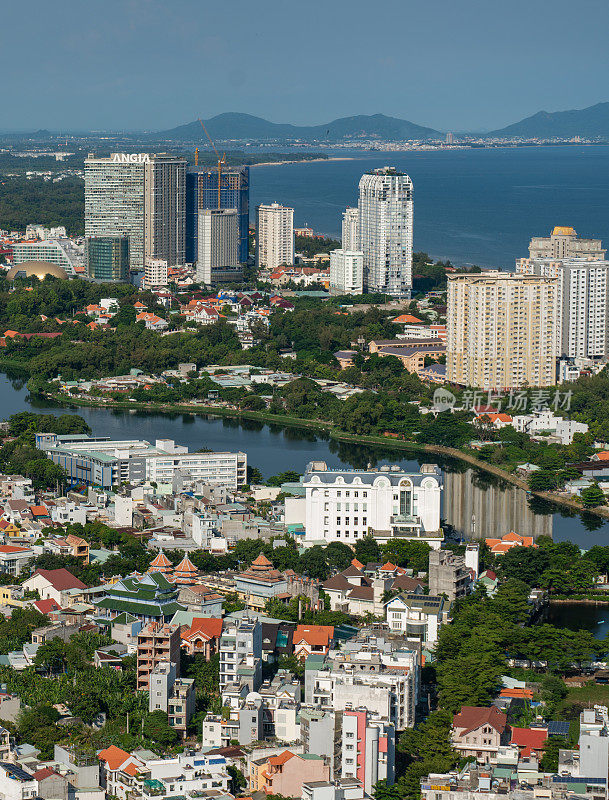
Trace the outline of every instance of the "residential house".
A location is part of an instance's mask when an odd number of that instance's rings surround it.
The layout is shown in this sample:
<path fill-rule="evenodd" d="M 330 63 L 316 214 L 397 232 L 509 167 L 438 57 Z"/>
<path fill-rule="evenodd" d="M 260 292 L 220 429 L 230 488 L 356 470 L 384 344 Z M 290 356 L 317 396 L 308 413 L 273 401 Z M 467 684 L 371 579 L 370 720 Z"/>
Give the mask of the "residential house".
<path fill-rule="evenodd" d="M 13 576 L 17 576 L 30 560 L 34 557 L 34 553 L 32 549 L 28 547 L 22 547 L 14 545 L 0 545 L 0 572 Z"/>
<path fill-rule="evenodd" d="M 451 738 L 453 747 L 465 758 L 471 757 L 476 758 L 480 763 L 488 764 L 496 760 L 499 748 L 507 743 L 508 728 L 506 715 L 493 706 L 487 707 L 479 707 L 463 706 L 460 712 L 453 717 Z"/>
<path fill-rule="evenodd" d="M 220 639 L 222 632 L 222 618 L 200 617 L 194 617 L 190 627 L 183 626 L 181 629 L 181 646 L 189 655 L 202 654 L 207 662 L 218 651 Z"/>
<path fill-rule="evenodd" d="M 69 605 L 67 591 L 74 589 L 87 589 L 86 585 L 64 568 L 49 570 L 39 569 L 34 572 L 32 576 L 24 581 L 22 585 L 25 590 L 30 591 L 38 591 L 40 599 L 53 599 L 62 607 Z"/>
<path fill-rule="evenodd" d="M 334 626 L 308 625 L 298 625 L 295 630 L 293 636 L 294 655 L 299 659 L 304 661 L 309 655 L 314 654 L 323 656 L 327 654 L 334 642 Z"/>
<path fill-rule="evenodd" d="M 404 593 L 392 598 L 386 604 L 386 620 L 392 631 L 413 638 L 419 638 L 424 645 L 435 645 L 441 626 L 450 620 L 451 604 L 444 596 L 423 595 L 415 593 Z"/>
<path fill-rule="evenodd" d="M 330 768 L 326 763 L 324 758 L 314 754 L 298 754 L 287 751 L 277 756 L 272 756 L 268 758 L 264 776 L 264 785 L 263 790 L 266 794 L 281 795 L 288 797 L 301 797 L 303 783 L 315 781 L 330 781 Z"/>

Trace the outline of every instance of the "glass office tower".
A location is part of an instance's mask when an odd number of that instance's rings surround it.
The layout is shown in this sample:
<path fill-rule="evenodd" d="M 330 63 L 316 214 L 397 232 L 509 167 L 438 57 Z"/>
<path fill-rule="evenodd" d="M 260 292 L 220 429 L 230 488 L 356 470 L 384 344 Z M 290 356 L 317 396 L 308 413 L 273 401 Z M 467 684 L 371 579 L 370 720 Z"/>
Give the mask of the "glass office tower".
<path fill-rule="evenodd" d="M 129 282 L 129 238 L 126 236 L 118 237 L 87 237 L 85 241 L 86 265 L 87 275 L 95 280 L 125 282 Z"/>
<path fill-rule="evenodd" d="M 198 246 L 198 211 L 218 208 L 218 176 L 217 169 L 206 166 L 189 166 L 186 175 L 186 263 L 193 263 L 197 262 Z M 229 167 L 221 172 L 220 209 L 237 209 L 239 216 L 239 260 L 242 264 L 247 262 L 249 251 L 249 167 Z"/>

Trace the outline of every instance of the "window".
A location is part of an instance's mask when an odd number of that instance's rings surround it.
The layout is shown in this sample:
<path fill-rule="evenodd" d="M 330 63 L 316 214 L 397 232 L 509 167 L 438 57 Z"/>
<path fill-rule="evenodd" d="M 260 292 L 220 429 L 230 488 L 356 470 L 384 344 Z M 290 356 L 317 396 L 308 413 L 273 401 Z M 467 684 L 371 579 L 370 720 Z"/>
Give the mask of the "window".
<path fill-rule="evenodd" d="M 342 518 L 338 517 L 336 519 L 336 525 L 337 527 L 341 525 L 341 519 Z"/>

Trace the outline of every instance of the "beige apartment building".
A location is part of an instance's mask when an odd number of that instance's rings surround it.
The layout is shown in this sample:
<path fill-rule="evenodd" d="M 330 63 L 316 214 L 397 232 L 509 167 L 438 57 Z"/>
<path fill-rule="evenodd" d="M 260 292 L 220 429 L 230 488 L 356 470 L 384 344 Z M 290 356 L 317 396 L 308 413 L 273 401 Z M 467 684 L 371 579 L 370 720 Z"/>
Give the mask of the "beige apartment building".
<path fill-rule="evenodd" d="M 604 260 L 606 252 L 602 247 L 602 241 L 598 239 L 579 239 L 577 233 L 573 227 L 555 226 L 549 237 L 532 237 L 529 247 L 529 259 L 550 259 L 583 258 L 591 260 Z"/>
<path fill-rule="evenodd" d="M 495 271 L 475 274 L 453 275 L 448 277 L 447 344 L 447 380 L 455 384 L 483 389 L 502 390 L 554 386 L 556 379 L 556 361 L 558 312 L 557 308 L 558 288 L 556 279 L 537 276 Z"/>

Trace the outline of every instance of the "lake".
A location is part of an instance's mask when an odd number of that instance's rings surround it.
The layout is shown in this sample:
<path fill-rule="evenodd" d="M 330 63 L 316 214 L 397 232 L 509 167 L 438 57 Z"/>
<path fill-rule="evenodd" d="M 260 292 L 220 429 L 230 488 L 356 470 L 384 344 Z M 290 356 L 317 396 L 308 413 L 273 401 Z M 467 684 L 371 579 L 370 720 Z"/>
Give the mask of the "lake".
<path fill-rule="evenodd" d="M 581 237 L 609 239 L 609 180 L 609 146 L 574 146 L 501 148 L 408 152 L 327 151 L 332 156 L 352 156 L 348 160 L 251 167 L 250 204 L 253 223 L 256 204 L 277 201 L 295 208 L 295 226 L 308 225 L 328 235 L 340 236 L 342 213 L 346 205 L 357 205 L 358 183 L 363 172 L 389 164 L 408 173 L 414 182 L 414 247 L 442 259 L 448 258 L 454 263 L 513 269 L 515 259 L 527 256 L 531 236 L 547 236 L 555 225 L 573 226 Z"/>
<path fill-rule="evenodd" d="M 528 535 L 550 535 L 557 541 L 572 541 L 585 550 L 595 544 L 609 545 L 609 523 L 591 515 L 579 515 L 535 498 L 528 498 L 524 491 L 484 473 L 473 470 L 459 462 L 425 456 L 421 458 L 405 458 L 401 452 L 337 442 L 310 431 L 272 426 L 257 422 L 205 416 L 156 414 L 81 407 L 71 410 L 29 397 L 24 380 L 0 374 L 0 416 L 5 418 L 20 411 L 32 411 L 40 413 L 77 413 L 87 421 L 96 435 L 107 435 L 113 438 L 142 438 L 153 441 L 159 438 L 169 438 L 194 450 L 204 447 L 216 450 L 241 450 L 247 453 L 249 465 L 259 468 L 265 477 L 287 470 L 303 471 L 310 460 L 325 460 L 330 467 L 347 467 L 364 468 L 369 464 L 398 464 L 408 470 L 418 471 L 421 462 L 434 460 L 446 471 L 442 517 L 464 536 L 478 538 L 502 536 L 512 530 Z"/>

